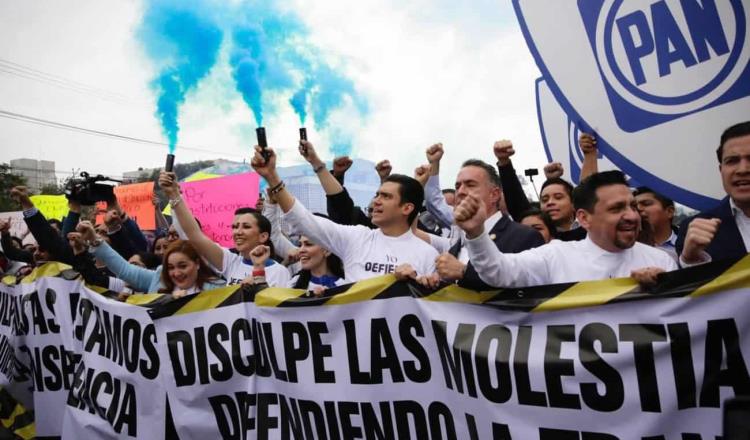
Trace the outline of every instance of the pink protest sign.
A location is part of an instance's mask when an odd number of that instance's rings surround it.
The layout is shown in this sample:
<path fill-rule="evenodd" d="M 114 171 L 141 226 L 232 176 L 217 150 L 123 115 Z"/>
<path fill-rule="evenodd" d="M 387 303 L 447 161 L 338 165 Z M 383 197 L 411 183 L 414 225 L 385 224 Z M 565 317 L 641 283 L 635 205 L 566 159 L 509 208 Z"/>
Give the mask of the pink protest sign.
<path fill-rule="evenodd" d="M 213 240 L 223 246 L 228 247 L 233 247 L 231 226 L 233 219 L 233 214 L 236 209 L 242 207 L 255 207 L 258 196 L 259 186 L 259 174 L 250 172 L 205 180 L 181 183 L 182 196 L 193 214 L 200 222 L 204 233 Z"/>

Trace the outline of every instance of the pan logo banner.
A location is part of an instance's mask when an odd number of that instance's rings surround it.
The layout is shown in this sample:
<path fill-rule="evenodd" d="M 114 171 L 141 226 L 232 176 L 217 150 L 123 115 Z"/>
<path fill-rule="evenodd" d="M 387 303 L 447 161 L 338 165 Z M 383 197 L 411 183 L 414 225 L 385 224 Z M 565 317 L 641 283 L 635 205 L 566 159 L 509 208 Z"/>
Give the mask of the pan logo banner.
<path fill-rule="evenodd" d="M 604 81 L 619 126 L 628 131 L 636 131 L 698 111 L 747 96 L 750 92 L 750 71 L 747 67 L 750 51 L 746 29 L 747 21 L 742 0 L 715 0 L 629 1 L 618 0 L 614 1 L 579 1 L 578 6 Z"/>
<path fill-rule="evenodd" d="M 528 0 L 514 0 L 514 7 L 529 48 L 542 72 L 542 79 L 571 123 L 581 130 L 596 133 L 602 155 L 640 184 L 647 185 L 679 202 L 697 209 L 708 209 L 724 197 L 714 151 L 718 146 L 721 133 L 730 126 L 750 119 L 750 48 L 748 34 L 748 4 L 742 0 L 580 0 L 576 2 L 541 3 Z M 539 114 L 550 112 L 538 100 Z M 552 154 L 554 160 L 564 162 L 569 158 Z"/>

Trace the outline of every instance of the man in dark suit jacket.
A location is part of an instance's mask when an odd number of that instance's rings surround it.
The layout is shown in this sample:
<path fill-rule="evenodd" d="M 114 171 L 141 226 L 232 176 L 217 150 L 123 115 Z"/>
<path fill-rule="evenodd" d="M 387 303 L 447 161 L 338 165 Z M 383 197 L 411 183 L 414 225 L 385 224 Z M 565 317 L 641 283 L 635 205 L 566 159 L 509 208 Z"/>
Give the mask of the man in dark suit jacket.
<path fill-rule="evenodd" d="M 455 204 L 459 203 L 469 194 L 482 199 L 488 208 L 488 219 L 485 225 L 490 237 L 501 251 L 507 253 L 516 253 L 539 246 L 545 243 L 540 233 L 530 227 L 513 222 L 499 211 L 502 197 L 500 178 L 494 167 L 480 160 L 471 159 L 463 163 L 456 180 Z M 448 252 L 441 255 L 436 261 L 436 270 L 442 280 L 456 280 L 460 286 L 476 290 L 488 290 L 492 288 L 481 281 L 468 258 L 467 250 L 462 251 L 464 239 L 462 233 Z M 439 162 L 443 154 L 442 144 L 435 144 L 427 150 L 427 157 L 432 167 L 431 172 L 437 173 L 439 169 Z"/>
<path fill-rule="evenodd" d="M 723 187 L 728 196 L 720 202 L 718 206 L 684 221 L 681 226 L 676 245 L 681 265 L 690 265 L 712 260 L 741 257 L 747 254 L 750 241 L 750 121 L 731 126 L 722 134 L 717 154 Z"/>

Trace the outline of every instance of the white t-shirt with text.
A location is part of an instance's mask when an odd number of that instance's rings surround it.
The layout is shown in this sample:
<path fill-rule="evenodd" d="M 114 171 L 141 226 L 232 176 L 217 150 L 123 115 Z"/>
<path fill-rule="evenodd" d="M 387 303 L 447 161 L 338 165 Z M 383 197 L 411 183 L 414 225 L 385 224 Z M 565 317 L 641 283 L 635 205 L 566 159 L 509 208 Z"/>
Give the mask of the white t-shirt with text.
<path fill-rule="evenodd" d="M 233 253 L 227 249 L 222 249 L 223 255 L 222 268 L 220 273 L 227 281 L 227 285 L 239 284 L 247 277 L 252 276 L 253 268 L 252 263 L 248 264 L 242 256 Z M 282 265 L 274 262 L 265 267 L 265 279 L 269 286 L 274 287 L 285 287 L 289 284 L 290 276 L 289 271 Z"/>
<path fill-rule="evenodd" d="M 432 246 L 415 236 L 410 230 L 397 237 L 386 236 L 380 229 L 372 229 L 359 225 L 353 226 L 337 224 L 327 219 L 315 216 L 308 211 L 299 201 L 295 201 L 291 210 L 284 215 L 284 220 L 290 223 L 298 232 L 341 258 L 344 265 L 345 278 L 349 283 L 394 272 L 400 264 L 410 264 L 420 276 L 435 272 L 434 263 L 438 253 Z"/>

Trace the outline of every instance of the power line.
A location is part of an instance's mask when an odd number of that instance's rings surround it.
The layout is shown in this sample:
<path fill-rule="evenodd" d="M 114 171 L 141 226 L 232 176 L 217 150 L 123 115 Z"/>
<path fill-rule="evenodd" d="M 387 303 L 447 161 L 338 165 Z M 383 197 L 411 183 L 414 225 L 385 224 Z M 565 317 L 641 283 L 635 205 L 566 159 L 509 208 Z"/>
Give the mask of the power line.
<path fill-rule="evenodd" d="M 64 176 L 77 177 L 80 173 L 75 171 L 47 170 L 39 168 L 33 168 L 17 166 L 8 164 L 9 172 L 24 171 L 36 173 L 40 175 L 48 173 L 53 173 L 57 176 L 58 175 Z M 96 175 L 101 174 L 116 179 L 121 180 L 125 177 L 123 175 L 119 175 L 96 172 L 91 171 L 93 172 L 89 172 L 90 175 Z M 145 172 L 147 170 L 142 170 Z"/>
<path fill-rule="evenodd" d="M 44 83 L 50 85 L 106 100 L 122 103 L 133 104 L 137 102 L 131 98 L 122 94 L 99 88 L 83 83 L 69 79 L 16 63 L 5 59 L 0 58 L 0 72 Z"/>
<path fill-rule="evenodd" d="M 167 143 L 118 134 L 100 130 L 96 130 L 49 120 L 38 118 L 31 116 L 7 111 L 0 109 L 0 117 L 55 128 L 92 135 L 125 141 L 151 145 L 165 146 L 169 146 Z M 184 150 L 206 153 L 214 155 L 221 155 L 233 157 L 244 157 L 243 155 L 225 152 L 218 152 L 203 148 L 190 147 L 178 145 L 177 148 Z"/>

